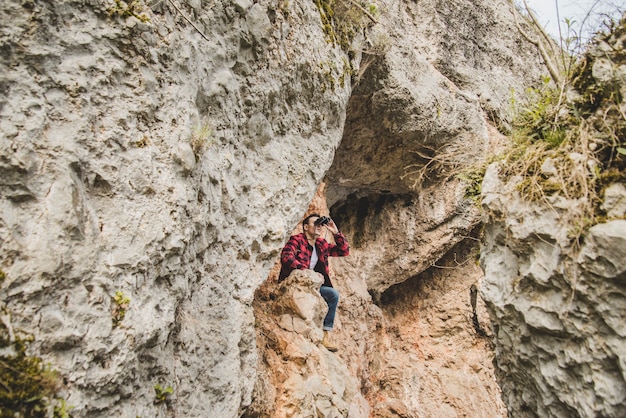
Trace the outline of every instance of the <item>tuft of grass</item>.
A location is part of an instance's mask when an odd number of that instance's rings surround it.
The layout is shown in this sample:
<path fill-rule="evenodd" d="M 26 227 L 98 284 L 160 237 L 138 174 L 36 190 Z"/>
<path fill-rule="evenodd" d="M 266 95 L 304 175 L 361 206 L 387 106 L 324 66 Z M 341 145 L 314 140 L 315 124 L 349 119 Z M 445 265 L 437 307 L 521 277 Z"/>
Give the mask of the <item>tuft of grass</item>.
<path fill-rule="evenodd" d="M 128 17 L 132 16 L 140 20 L 141 22 L 146 23 L 150 22 L 150 18 L 148 14 L 148 10 L 143 0 L 130 0 L 126 1 L 122 0 L 114 0 L 114 6 L 112 6 L 107 10 L 110 16 L 116 16 Z"/>
<path fill-rule="evenodd" d="M 322 25 L 327 41 L 333 45 L 339 45 L 351 57 L 354 53 L 352 45 L 356 35 L 366 28 L 372 23 L 377 23 L 376 17 L 380 12 L 378 5 L 374 2 L 359 0 L 314 0 L 318 8 Z"/>
<path fill-rule="evenodd" d="M 522 198 L 532 201 L 541 201 L 550 206 L 548 197 L 557 195 L 576 202 L 580 209 L 564 215 L 570 217 L 571 237 L 578 240 L 589 227 L 605 219 L 600 204 L 603 191 L 610 183 L 626 181 L 626 160 L 624 151 L 626 132 L 626 116 L 622 109 L 624 99 L 618 77 L 601 80 L 593 76 L 591 68 L 599 57 L 589 54 L 583 57 L 571 73 L 566 85 L 572 87 L 558 89 L 546 79 L 540 88 L 529 92 L 530 103 L 520 110 L 514 122 L 511 146 L 501 157 L 503 169 L 500 174 L 505 178 L 521 177 L 518 188 Z M 615 49 L 599 58 L 606 60 L 604 65 L 616 69 L 626 67 L 626 51 L 623 46 Z M 619 45 L 614 34 L 598 34 L 597 44 Z M 626 20 L 621 20 L 620 29 L 626 32 Z"/>
<path fill-rule="evenodd" d="M 572 210 L 560 212 L 564 223 L 570 225 L 570 236 L 575 250 L 588 228 L 607 219 L 601 205 L 604 189 L 612 183 L 626 183 L 626 114 L 623 109 L 626 99 L 623 95 L 624 81 L 619 76 L 621 69 L 626 68 L 626 47 L 621 40 L 626 34 L 626 16 L 607 33 L 599 33 L 592 43 L 602 54 L 590 52 L 583 56 L 563 74 L 563 82 L 555 86 L 550 77 L 543 79 L 538 88 L 528 90 L 525 104 L 516 100 L 511 104 L 515 115 L 509 136 L 509 146 L 492 160 L 500 162 L 500 175 L 503 181 L 515 181 L 522 200 L 542 202 L 548 209 L 557 210 L 552 206 L 553 196 L 560 196 L 572 202 Z M 468 183 L 466 197 L 476 200 L 480 195 L 485 163 L 479 162 L 461 171 L 457 177 Z M 599 59 L 604 72 L 602 77 L 593 76 L 593 67 Z M 429 162 L 418 174 L 423 178 L 425 168 L 438 162 L 434 160 Z"/>
<path fill-rule="evenodd" d="M 419 193 L 430 185 L 456 178 L 467 183 L 469 188 L 479 189 L 488 163 L 494 158 L 485 155 L 485 150 L 479 146 L 469 146 L 465 145 L 473 142 L 470 138 L 459 138 L 453 142 L 442 146 L 436 149 L 431 147 L 422 146 L 422 149 L 413 151 L 416 162 L 404 167 L 404 173 L 400 176 L 401 180 L 413 180 L 409 185 L 411 189 Z M 466 190 L 467 195 L 476 195 L 475 191 Z"/>
<path fill-rule="evenodd" d="M 465 183 L 465 198 L 472 200 L 479 208 L 481 203 L 482 184 L 488 164 L 489 164 L 490 160 L 483 163 L 478 163 L 464 169 L 456 175 L 457 178 Z"/>
<path fill-rule="evenodd" d="M 549 196 L 559 195 L 569 200 L 577 201 L 581 211 L 572 211 L 566 215 L 572 217 L 572 237 L 579 237 L 588 225 L 594 224 L 600 201 L 599 193 L 598 170 L 601 166 L 598 156 L 590 149 L 589 144 L 593 134 L 585 119 L 575 114 L 568 105 L 562 104 L 554 90 L 550 89 L 538 95 L 538 99 L 522 112 L 515 124 L 510 148 L 502 155 L 501 176 L 506 179 L 520 176 L 517 188 L 522 198 L 529 201 L 540 201 L 551 207 Z"/>
<path fill-rule="evenodd" d="M 214 133 L 212 125 L 208 121 L 204 121 L 192 130 L 191 136 L 189 142 L 192 149 L 196 157 L 200 156 L 202 153 L 210 143 L 210 140 Z"/>

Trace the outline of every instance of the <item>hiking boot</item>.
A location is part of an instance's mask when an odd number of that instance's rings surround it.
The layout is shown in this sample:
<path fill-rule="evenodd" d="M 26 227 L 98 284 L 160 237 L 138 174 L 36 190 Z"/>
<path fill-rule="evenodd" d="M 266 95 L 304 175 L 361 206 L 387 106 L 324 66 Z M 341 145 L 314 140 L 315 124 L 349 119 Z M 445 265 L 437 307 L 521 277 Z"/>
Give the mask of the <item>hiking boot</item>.
<path fill-rule="evenodd" d="M 324 331 L 323 338 L 321 343 L 325 348 L 331 352 L 336 352 L 338 351 L 338 347 L 337 347 L 330 342 L 329 332 L 325 330 Z"/>

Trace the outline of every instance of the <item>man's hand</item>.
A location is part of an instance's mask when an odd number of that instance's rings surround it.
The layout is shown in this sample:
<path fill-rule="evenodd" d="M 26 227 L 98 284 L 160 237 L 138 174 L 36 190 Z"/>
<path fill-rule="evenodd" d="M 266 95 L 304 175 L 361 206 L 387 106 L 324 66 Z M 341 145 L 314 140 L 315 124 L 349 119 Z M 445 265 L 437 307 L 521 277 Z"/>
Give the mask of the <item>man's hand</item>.
<path fill-rule="evenodd" d="M 332 219 L 331 219 L 329 223 L 326 226 L 330 232 L 334 235 L 338 233 L 339 232 L 338 228 Z"/>

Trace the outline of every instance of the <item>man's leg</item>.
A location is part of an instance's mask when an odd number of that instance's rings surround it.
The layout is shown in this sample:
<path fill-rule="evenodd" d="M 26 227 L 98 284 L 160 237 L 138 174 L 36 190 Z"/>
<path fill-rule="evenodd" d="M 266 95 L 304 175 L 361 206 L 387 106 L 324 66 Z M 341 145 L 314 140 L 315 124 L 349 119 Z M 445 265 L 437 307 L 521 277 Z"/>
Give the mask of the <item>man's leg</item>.
<path fill-rule="evenodd" d="M 329 336 L 329 332 L 333 329 L 336 310 L 339 299 L 339 292 L 332 287 L 322 286 L 320 292 L 322 296 L 326 302 L 329 308 L 327 315 L 324 319 L 323 328 L 324 332 L 324 336 L 322 341 L 322 345 L 332 352 L 338 351 L 338 348 L 330 342 Z"/>
<path fill-rule="evenodd" d="M 325 286 L 321 286 L 320 292 L 323 298 L 326 302 L 329 309 L 327 314 L 324 319 L 323 326 L 323 330 L 328 331 L 332 331 L 334 324 L 336 309 L 338 304 L 339 298 L 339 292 L 335 289 L 331 287 Z"/>

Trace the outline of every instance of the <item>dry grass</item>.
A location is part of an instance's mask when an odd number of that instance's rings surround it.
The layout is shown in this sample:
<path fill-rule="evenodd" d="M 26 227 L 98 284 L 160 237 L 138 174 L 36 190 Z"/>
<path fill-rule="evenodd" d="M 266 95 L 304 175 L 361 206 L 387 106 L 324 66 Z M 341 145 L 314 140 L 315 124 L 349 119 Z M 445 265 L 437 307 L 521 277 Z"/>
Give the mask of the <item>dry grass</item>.
<path fill-rule="evenodd" d="M 522 199 L 541 202 L 553 210 L 551 196 L 560 196 L 572 202 L 579 210 L 567 212 L 561 211 L 563 221 L 570 225 L 570 236 L 578 243 L 581 237 L 589 227 L 607 219 L 601 208 L 604 189 L 612 183 L 626 181 L 626 152 L 625 148 L 626 126 L 626 98 L 622 97 L 623 83 L 618 75 L 626 68 L 626 54 L 623 41 L 626 37 L 626 19 L 622 19 L 610 32 L 598 34 L 591 47 L 599 47 L 603 54 L 589 53 L 582 57 L 561 88 L 555 87 L 546 80 L 542 88 L 528 92 L 531 99 L 528 105 L 518 111 L 510 146 L 501 156 L 501 175 L 505 181 L 514 177 L 521 178 L 517 188 Z M 603 77 L 594 77 L 593 66 L 597 65 L 604 70 Z"/>
<path fill-rule="evenodd" d="M 417 162 L 404 167 L 404 174 L 400 176 L 401 180 L 408 179 L 413 180 L 409 187 L 419 193 L 430 184 L 436 182 L 445 182 L 452 178 L 457 177 L 465 181 L 469 181 L 475 177 L 476 172 L 484 174 L 487 163 L 493 159 L 488 157 L 484 148 L 476 145 L 468 147 L 468 144 L 477 144 L 482 142 L 462 135 L 452 141 L 436 149 L 424 146 L 419 150 L 412 151 L 416 156 Z"/>
<path fill-rule="evenodd" d="M 600 168 L 602 164 L 589 146 L 592 135 L 583 119 L 580 124 L 567 131 L 562 142 L 554 147 L 545 141 L 534 141 L 528 137 L 517 138 L 502 158 L 501 175 L 504 179 L 516 177 L 522 178 L 517 188 L 521 198 L 527 201 L 541 202 L 548 208 L 554 210 L 550 197 L 558 195 L 574 203 L 578 210 L 562 213 L 565 222 L 571 226 L 570 235 L 577 240 L 588 227 L 598 222 L 601 215 L 599 211 L 601 184 Z"/>
<path fill-rule="evenodd" d="M 209 121 L 205 119 L 202 123 L 198 125 L 193 128 L 189 142 L 192 149 L 197 158 L 199 157 L 210 144 L 212 137 L 214 133 L 212 125 Z"/>

